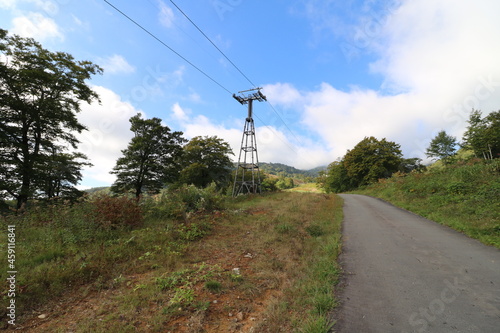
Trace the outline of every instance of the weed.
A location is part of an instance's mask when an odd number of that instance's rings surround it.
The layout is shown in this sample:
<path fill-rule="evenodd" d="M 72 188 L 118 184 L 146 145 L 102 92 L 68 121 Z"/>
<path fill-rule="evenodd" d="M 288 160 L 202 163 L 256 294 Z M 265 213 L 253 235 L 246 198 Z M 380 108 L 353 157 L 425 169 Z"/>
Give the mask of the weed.
<path fill-rule="evenodd" d="M 231 281 L 238 283 L 242 282 L 243 280 L 243 276 L 239 273 L 235 273 L 233 272 L 229 274 Z"/>
<path fill-rule="evenodd" d="M 142 224 L 135 225 L 119 217 L 113 222 L 99 222 L 90 200 L 78 202 L 72 206 L 51 206 L 3 218 L 3 223 L 23 225 L 23 247 L 19 248 L 19 265 L 31 273 L 20 277 L 19 284 L 26 288 L 19 296 L 20 311 L 27 313 L 45 302 L 59 302 L 58 296 L 68 292 L 74 295 L 77 290 L 85 295 L 93 295 L 95 291 L 111 288 L 111 297 L 97 307 L 96 317 L 81 320 L 76 331 L 82 332 L 131 331 L 145 329 L 149 331 L 176 331 L 178 323 L 193 325 L 186 329 L 194 332 L 214 323 L 210 317 L 227 306 L 227 312 L 248 314 L 266 309 L 253 324 L 257 332 L 314 332 L 310 327 L 326 327 L 326 312 L 336 303 L 331 299 L 337 277 L 335 262 L 340 246 L 341 201 L 333 196 L 282 192 L 269 195 L 240 197 L 226 202 L 217 194 L 187 187 L 183 189 L 165 191 L 157 198 L 149 198 L 138 204 L 145 217 Z M 231 304 L 220 304 L 211 309 L 211 301 L 206 299 L 207 291 L 231 297 Z M 305 226 L 317 226 L 323 237 L 303 237 L 309 233 Z M 215 207 L 219 210 L 224 203 L 230 207 L 225 213 L 206 214 Z M 208 264 L 218 260 L 222 266 Z M 232 271 L 232 267 L 241 267 L 240 271 Z M 248 302 L 249 297 L 261 303 Z M 217 255 L 207 259 L 208 253 Z"/>
<path fill-rule="evenodd" d="M 186 282 L 186 278 L 185 278 L 188 273 L 192 272 L 193 271 L 187 269 L 180 271 L 171 273 L 168 275 L 169 276 L 156 278 L 156 283 L 160 288 L 162 290 L 173 288 Z"/>
<path fill-rule="evenodd" d="M 144 221 L 143 216 L 142 209 L 136 199 L 123 196 L 121 197 L 113 197 L 106 195 L 99 195 L 91 198 L 91 204 L 93 207 L 93 218 L 100 227 L 114 229 L 122 226 L 131 227 L 136 227 L 142 225 Z"/>
<path fill-rule="evenodd" d="M 330 332 L 332 327 L 334 323 L 330 322 L 325 316 L 313 316 L 307 320 L 303 325 L 302 329 L 299 331 L 302 333 L 325 333 Z"/>
<path fill-rule="evenodd" d="M 205 282 L 205 288 L 211 292 L 215 293 L 219 293 L 222 289 L 222 285 L 220 282 L 212 280 L 208 280 L 210 281 Z"/>
<path fill-rule="evenodd" d="M 183 306 L 191 304 L 194 300 L 194 292 L 192 289 L 186 288 L 177 288 L 174 290 L 174 294 L 172 297 L 170 301 L 170 305 L 174 306 L 178 306 L 182 305 Z"/>
<path fill-rule="evenodd" d="M 323 235 L 324 233 L 324 231 L 322 227 L 316 224 L 312 224 L 314 225 L 310 225 L 305 228 L 309 235 L 313 237 L 318 237 Z"/>
<path fill-rule="evenodd" d="M 282 234 L 286 234 L 291 233 L 294 229 L 292 225 L 288 223 L 284 222 L 284 223 L 277 224 L 275 227 L 275 229 L 278 233 Z"/>

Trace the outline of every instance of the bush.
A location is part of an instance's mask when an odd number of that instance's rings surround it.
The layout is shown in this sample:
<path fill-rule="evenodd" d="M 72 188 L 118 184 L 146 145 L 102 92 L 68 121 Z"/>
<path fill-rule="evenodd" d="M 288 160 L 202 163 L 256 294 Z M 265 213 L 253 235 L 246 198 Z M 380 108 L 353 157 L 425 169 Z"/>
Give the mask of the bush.
<path fill-rule="evenodd" d="M 223 199 L 216 189 L 216 185 L 213 183 L 203 190 L 193 185 L 182 185 L 181 187 L 173 189 L 165 189 L 155 199 L 156 203 L 151 206 L 149 213 L 151 217 L 160 219 L 163 218 L 186 218 L 186 213 L 199 212 L 210 212 L 216 210 L 220 210 L 224 208 Z"/>
<path fill-rule="evenodd" d="M 136 199 L 123 196 L 119 197 L 114 197 L 106 195 L 99 195 L 92 198 L 90 204 L 91 202 L 93 213 L 93 218 L 96 223 L 103 228 L 114 229 L 121 227 L 136 227 L 142 225 L 144 221 L 142 209 L 137 200 Z"/>

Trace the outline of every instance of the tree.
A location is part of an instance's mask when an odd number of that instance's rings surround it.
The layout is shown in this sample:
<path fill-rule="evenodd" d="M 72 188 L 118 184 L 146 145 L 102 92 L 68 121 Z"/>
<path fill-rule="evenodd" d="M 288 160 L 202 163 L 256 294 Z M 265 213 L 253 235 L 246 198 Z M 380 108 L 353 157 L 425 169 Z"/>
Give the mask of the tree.
<path fill-rule="evenodd" d="M 336 161 L 331 163 L 326 171 L 321 171 L 320 177 L 318 177 L 318 181 L 319 187 L 326 191 L 328 193 L 338 193 L 347 191 L 355 188 L 354 184 L 353 184 L 351 179 L 347 175 L 347 170 L 344 165 L 344 161 L 342 160 L 340 161 Z"/>
<path fill-rule="evenodd" d="M 51 198 L 60 197 L 74 199 L 84 194 L 74 187 L 82 178 L 81 169 L 85 166 L 91 166 L 92 164 L 85 161 L 87 156 L 78 152 L 68 153 L 62 153 L 62 147 L 54 147 L 51 154 L 44 156 L 38 167 L 41 171 L 42 177 L 35 179 L 34 182 L 35 187 L 39 193 L 34 193 L 46 198 Z"/>
<path fill-rule="evenodd" d="M 178 161 L 182 152 L 182 144 L 187 141 L 182 137 L 183 132 L 171 132 L 170 128 L 161 124 L 161 119 L 157 118 L 147 119 L 142 119 L 140 113 L 130 118 L 131 130 L 134 134 L 127 148 L 122 151 L 123 156 L 118 159 L 111 173 L 117 175 L 117 178 L 111 189 L 114 192 L 124 192 L 133 190 L 136 198 L 140 198 L 145 189 L 148 193 L 158 193 L 165 184 L 175 182 L 179 176 L 180 167 Z"/>
<path fill-rule="evenodd" d="M 449 135 L 442 129 L 430 143 L 429 147 L 427 148 L 426 153 L 427 157 L 435 159 L 441 159 L 445 164 L 450 162 L 452 156 L 454 156 L 456 152 L 457 141 L 455 137 Z"/>
<path fill-rule="evenodd" d="M 261 189 L 262 192 L 274 192 L 278 190 L 278 188 L 276 185 L 278 181 L 278 178 L 274 177 L 270 177 L 268 174 L 264 173 L 260 173 Z M 250 179 L 251 175 L 249 175 L 250 178 L 245 177 L 245 179 Z M 244 188 L 241 189 L 244 190 Z"/>
<path fill-rule="evenodd" d="M 21 207 L 37 190 L 34 186 L 34 179 L 44 178 L 44 169 L 40 167 L 49 161 L 55 146 L 68 145 L 76 149 L 78 142 L 74 134 L 79 133 L 86 129 L 77 119 L 76 115 L 80 110 L 80 102 L 90 103 L 94 100 L 98 100 L 98 96 L 85 82 L 95 74 L 102 73 L 102 69 L 88 61 L 77 61 L 68 53 L 48 51 L 33 39 L 15 36 L 9 36 L 5 30 L 0 30 L 0 52 L 4 54 L 0 63 L 0 195 L 14 197 L 17 201 L 17 208 Z"/>
<path fill-rule="evenodd" d="M 426 170 L 425 166 L 421 164 L 422 160 L 423 159 L 417 158 L 403 158 L 401 161 L 400 170 L 398 170 L 404 173 L 415 172 L 421 172 Z"/>
<path fill-rule="evenodd" d="M 216 136 L 208 137 L 197 136 L 193 138 L 185 145 L 182 160 L 183 168 L 181 172 L 180 179 L 180 183 L 192 184 L 199 187 L 204 187 L 208 185 L 212 182 L 215 182 L 218 188 L 222 188 L 231 182 L 231 171 L 234 165 L 228 155 L 233 154 L 229 144 Z"/>
<path fill-rule="evenodd" d="M 373 137 L 366 137 L 356 145 L 352 150 L 348 150 L 343 160 L 343 165 L 345 169 L 346 176 L 349 180 L 349 186 L 354 188 L 363 185 L 369 184 L 378 181 L 378 179 L 390 177 L 394 172 L 398 171 L 402 161 L 402 153 L 400 149 L 400 145 L 385 139 L 379 140 Z"/>
<path fill-rule="evenodd" d="M 471 114 L 468 121 L 469 125 L 465 133 L 464 133 L 462 146 L 473 151 L 476 157 L 482 157 L 486 159 L 500 158 L 500 111 L 493 112 L 483 118 L 482 117 L 481 111 L 476 110 L 472 110 Z"/>
<path fill-rule="evenodd" d="M 290 189 L 294 187 L 295 186 L 294 183 L 293 179 L 294 178 L 281 176 L 277 182 L 276 181 L 276 186 L 280 189 Z"/>

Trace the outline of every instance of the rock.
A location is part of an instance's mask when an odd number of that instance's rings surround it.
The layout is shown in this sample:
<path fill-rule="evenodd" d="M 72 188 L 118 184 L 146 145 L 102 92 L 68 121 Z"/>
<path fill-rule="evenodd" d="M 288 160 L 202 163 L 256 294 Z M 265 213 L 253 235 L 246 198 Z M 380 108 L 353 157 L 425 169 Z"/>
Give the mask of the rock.
<path fill-rule="evenodd" d="M 231 317 L 234 315 L 231 313 L 228 314 L 230 318 Z"/>
<path fill-rule="evenodd" d="M 242 312 L 238 312 L 236 315 L 236 318 L 240 321 L 242 321 L 244 318 L 244 314 Z"/>
<path fill-rule="evenodd" d="M 47 317 L 47 315 L 46 314 L 42 314 L 37 317 L 40 319 L 46 319 Z"/>
<path fill-rule="evenodd" d="M 240 272 L 240 268 L 233 268 L 233 274 L 238 275 L 242 274 Z"/>
<path fill-rule="evenodd" d="M 211 303 L 216 304 L 219 302 L 216 300 L 215 300 Z"/>

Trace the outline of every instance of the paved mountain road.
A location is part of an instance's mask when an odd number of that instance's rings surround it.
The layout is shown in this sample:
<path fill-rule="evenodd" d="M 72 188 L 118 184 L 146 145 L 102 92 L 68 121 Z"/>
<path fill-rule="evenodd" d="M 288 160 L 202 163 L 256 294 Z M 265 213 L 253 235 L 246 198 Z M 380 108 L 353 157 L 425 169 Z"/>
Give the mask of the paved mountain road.
<path fill-rule="evenodd" d="M 341 257 L 344 273 L 343 289 L 340 294 L 342 304 L 336 317 L 337 321 L 334 330 L 341 333 L 396 332 L 469 332 L 500 333 L 500 251 L 482 244 L 448 228 L 393 206 L 381 200 L 359 195 L 340 195 L 344 200 L 343 253 Z"/>

